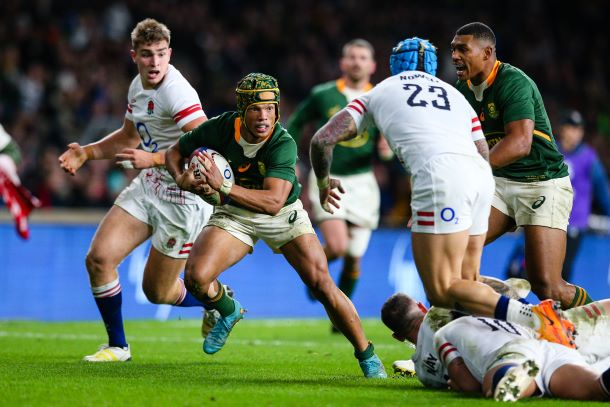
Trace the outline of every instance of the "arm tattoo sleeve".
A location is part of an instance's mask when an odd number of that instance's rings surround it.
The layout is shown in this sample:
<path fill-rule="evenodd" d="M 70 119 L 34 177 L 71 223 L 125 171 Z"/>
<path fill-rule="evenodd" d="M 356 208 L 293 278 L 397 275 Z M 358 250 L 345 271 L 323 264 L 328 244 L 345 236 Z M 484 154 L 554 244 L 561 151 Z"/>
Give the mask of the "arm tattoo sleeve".
<path fill-rule="evenodd" d="M 350 114 L 346 110 L 342 110 L 335 115 L 321 128 L 317 131 L 312 139 L 310 149 L 310 158 L 312 166 L 317 178 L 321 179 L 329 175 L 334 146 L 339 142 L 351 139 L 357 136 L 357 130 L 356 125 Z"/>
<path fill-rule="evenodd" d="M 489 149 L 487 143 L 485 139 L 481 139 L 474 142 L 479 154 L 487 161 L 489 162 Z"/>

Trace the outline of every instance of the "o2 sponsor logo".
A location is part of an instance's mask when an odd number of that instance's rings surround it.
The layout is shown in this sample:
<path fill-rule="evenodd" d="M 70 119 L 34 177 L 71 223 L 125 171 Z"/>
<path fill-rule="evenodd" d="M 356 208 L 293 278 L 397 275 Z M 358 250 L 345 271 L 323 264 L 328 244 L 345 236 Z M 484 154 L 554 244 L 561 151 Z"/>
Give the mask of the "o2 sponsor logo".
<path fill-rule="evenodd" d="M 459 224 L 459 219 L 456 215 L 454 209 L 450 207 L 446 207 L 441 210 L 440 215 L 441 219 L 446 222 L 450 222 L 455 224 Z"/>
<path fill-rule="evenodd" d="M 157 142 L 153 140 L 145 124 L 141 122 L 136 123 L 136 128 L 141 138 L 143 146 L 149 148 L 151 152 L 158 152 L 158 146 Z"/>

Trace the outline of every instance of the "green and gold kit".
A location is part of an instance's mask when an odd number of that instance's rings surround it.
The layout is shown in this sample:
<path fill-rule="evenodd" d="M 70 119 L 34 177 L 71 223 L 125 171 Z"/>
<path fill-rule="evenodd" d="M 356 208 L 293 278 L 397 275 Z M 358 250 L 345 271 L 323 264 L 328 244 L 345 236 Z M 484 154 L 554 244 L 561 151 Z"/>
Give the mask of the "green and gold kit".
<path fill-rule="evenodd" d="M 490 149 L 505 137 L 504 126 L 510 122 L 525 119 L 534 121 L 533 139 L 530 154 L 505 167 L 493 170 L 494 175 L 516 181 L 523 182 L 543 181 L 568 176 L 567 167 L 564 163 L 562 154 L 558 151 L 549 120 L 539 91 L 535 83 L 521 70 L 508 64 L 497 61 L 493 69 L 486 81 L 481 100 L 477 100 L 472 84 L 468 81 L 458 81 L 456 87 L 466 98 L 478 115 L 488 144 Z"/>
<path fill-rule="evenodd" d="M 191 131 L 184 134 L 179 140 L 180 153 L 187 158 L 196 149 L 203 146 L 215 150 L 227 159 L 233 171 L 236 184 L 245 188 L 262 190 L 265 177 L 270 177 L 282 179 L 292 183 L 292 188 L 284 206 L 294 203 L 299 196 L 301 187 L 296 178 L 295 171 L 295 166 L 297 158 L 297 149 L 295 141 L 278 122 L 275 126 L 273 132 L 264 142 L 263 146 L 251 157 L 247 157 L 240 142 L 241 136 L 241 119 L 237 112 L 228 112 L 210 119 Z M 231 205 L 239 206 L 234 200 Z"/>
<path fill-rule="evenodd" d="M 313 88 L 308 98 L 300 104 L 290 118 L 287 128 L 290 134 L 299 143 L 302 126 L 311 121 L 317 121 L 316 128 L 320 128 L 336 113 L 345 107 L 350 102 L 344 93 L 345 85 L 344 79 L 340 79 L 319 85 Z M 375 127 L 370 127 L 352 140 L 340 142 L 335 147 L 330 172 L 336 175 L 349 175 L 365 173 L 372 170 L 372 159 L 379 134 Z M 370 83 L 366 90 L 372 89 Z"/>

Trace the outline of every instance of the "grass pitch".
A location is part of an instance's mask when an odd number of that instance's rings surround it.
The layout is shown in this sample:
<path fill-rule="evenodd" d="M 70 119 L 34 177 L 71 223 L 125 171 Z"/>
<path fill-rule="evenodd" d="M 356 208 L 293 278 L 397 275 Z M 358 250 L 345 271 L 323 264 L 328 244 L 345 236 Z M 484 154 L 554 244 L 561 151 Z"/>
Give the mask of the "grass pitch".
<path fill-rule="evenodd" d="M 190 320 L 154 321 L 127 321 L 126 328 L 133 356 L 132 362 L 91 364 L 79 361 L 83 355 L 93 353 L 106 337 L 100 322 L 53 323 L 0 321 L 0 406 L 286 406 L 463 406 L 498 405 L 490 400 L 443 391 L 425 390 L 416 379 L 395 377 L 385 380 L 368 380 L 363 378 L 350 345 L 341 335 L 330 335 L 329 323 L 324 320 L 266 320 L 246 319 L 237 325 L 223 350 L 212 356 L 203 354 L 199 334 L 199 321 Z M 387 329 L 378 321 L 364 321 L 365 329 L 391 376 L 392 360 L 408 358 L 413 350 L 391 338 Z M 544 399 L 519 402 L 543 406 L 566 406 L 596 404 Z"/>

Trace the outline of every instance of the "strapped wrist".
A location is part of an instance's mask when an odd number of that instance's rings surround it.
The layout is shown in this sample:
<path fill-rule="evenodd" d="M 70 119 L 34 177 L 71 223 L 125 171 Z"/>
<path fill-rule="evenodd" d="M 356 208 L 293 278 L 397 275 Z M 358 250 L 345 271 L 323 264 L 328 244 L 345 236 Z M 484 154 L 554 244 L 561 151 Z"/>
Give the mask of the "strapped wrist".
<path fill-rule="evenodd" d="M 164 152 L 154 152 L 156 153 L 152 153 L 152 158 L 154 166 L 163 166 L 165 163 L 165 157 Z"/>
<path fill-rule="evenodd" d="M 226 196 L 229 196 L 230 193 L 233 185 L 229 180 L 224 180 L 220 187 L 220 189 L 219 191 Z"/>
<path fill-rule="evenodd" d="M 91 145 L 86 145 L 88 146 L 84 146 L 83 149 L 86 155 L 88 160 L 95 160 L 96 158 L 96 149 L 95 147 Z"/>
<path fill-rule="evenodd" d="M 318 189 L 326 189 L 330 184 L 330 177 L 328 176 L 325 177 L 321 179 L 316 177 Z"/>

